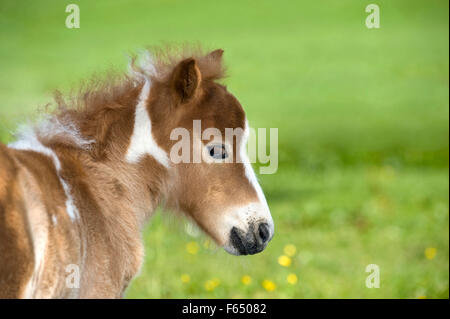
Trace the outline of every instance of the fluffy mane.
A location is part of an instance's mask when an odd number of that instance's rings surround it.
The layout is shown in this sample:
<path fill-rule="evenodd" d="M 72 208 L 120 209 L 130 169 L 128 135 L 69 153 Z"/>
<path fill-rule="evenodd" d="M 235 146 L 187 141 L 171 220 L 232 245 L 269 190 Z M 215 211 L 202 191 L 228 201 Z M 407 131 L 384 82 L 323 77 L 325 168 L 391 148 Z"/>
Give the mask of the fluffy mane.
<path fill-rule="evenodd" d="M 202 75 L 202 79 L 213 81 L 223 78 L 225 71 L 221 61 L 210 54 L 206 54 L 198 47 L 184 47 L 180 48 L 168 47 L 163 48 L 157 47 L 144 51 L 140 54 L 131 57 L 127 73 L 115 73 L 111 72 L 100 78 L 96 77 L 86 82 L 74 93 L 65 96 L 59 91 L 55 91 L 54 98 L 56 106 L 34 130 L 44 144 L 58 144 L 66 146 L 91 150 L 94 154 L 99 155 L 108 135 L 112 123 L 120 118 L 121 112 L 135 106 L 138 95 L 146 79 L 155 82 L 165 83 L 169 81 L 173 70 L 180 61 L 191 57 L 195 58 Z"/>

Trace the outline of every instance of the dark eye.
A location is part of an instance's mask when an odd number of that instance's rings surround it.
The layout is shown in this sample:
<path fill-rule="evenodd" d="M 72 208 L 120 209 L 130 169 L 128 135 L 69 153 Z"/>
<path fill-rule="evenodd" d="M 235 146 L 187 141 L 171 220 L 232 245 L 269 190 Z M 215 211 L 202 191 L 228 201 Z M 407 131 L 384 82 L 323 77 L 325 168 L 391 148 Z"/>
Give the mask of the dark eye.
<path fill-rule="evenodd" d="M 208 151 L 210 156 L 216 159 L 224 159 L 228 157 L 225 146 L 223 144 L 219 145 L 217 144 L 215 145 L 211 145 L 207 147 Z"/>

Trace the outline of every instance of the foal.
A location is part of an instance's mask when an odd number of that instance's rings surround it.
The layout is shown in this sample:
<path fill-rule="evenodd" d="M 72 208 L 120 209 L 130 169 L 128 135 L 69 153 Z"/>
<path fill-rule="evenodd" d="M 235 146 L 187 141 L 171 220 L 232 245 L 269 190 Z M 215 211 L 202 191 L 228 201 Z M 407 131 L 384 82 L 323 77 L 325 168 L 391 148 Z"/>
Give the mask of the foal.
<path fill-rule="evenodd" d="M 217 50 L 205 55 L 196 53 L 168 55 L 140 65 L 131 64 L 131 75 L 123 78 L 118 82 L 91 89 L 66 103 L 62 97 L 57 96 L 58 110 L 37 127 L 22 130 L 18 140 L 7 147 L 0 144 L 0 297 L 21 298 L 116 298 L 122 296 L 131 279 L 138 273 L 143 260 L 142 227 L 159 205 L 184 213 L 196 222 L 214 241 L 228 252 L 237 255 L 255 254 L 263 250 L 274 234 L 273 222 L 263 193 L 245 152 L 248 127 L 244 111 L 235 97 L 216 81 L 223 76 L 222 50 Z M 176 141 L 171 138 L 171 132 L 177 128 L 182 128 L 193 134 L 190 146 L 192 153 L 199 150 L 207 159 L 198 163 L 174 163 L 169 155 Z M 225 136 L 226 128 L 240 129 L 245 133 L 228 138 L 203 140 L 193 132 L 193 120 L 201 120 L 202 128 L 216 128 Z M 67 285 L 67 266 L 79 271 L 79 285 Z"/>

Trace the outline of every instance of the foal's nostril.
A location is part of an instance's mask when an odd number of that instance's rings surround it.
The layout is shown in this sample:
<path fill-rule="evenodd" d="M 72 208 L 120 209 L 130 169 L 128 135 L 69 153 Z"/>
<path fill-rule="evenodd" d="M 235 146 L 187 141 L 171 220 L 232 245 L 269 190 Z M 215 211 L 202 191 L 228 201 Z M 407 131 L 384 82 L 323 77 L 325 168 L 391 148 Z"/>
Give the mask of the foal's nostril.
<path fill-rule="evenodd" d="M 261 223 L 258 228 L 258 230 L 259 236 L 263 243 L 267 242 L 269 240 L 270 234 L 269 225 L 266 223 Z"/>

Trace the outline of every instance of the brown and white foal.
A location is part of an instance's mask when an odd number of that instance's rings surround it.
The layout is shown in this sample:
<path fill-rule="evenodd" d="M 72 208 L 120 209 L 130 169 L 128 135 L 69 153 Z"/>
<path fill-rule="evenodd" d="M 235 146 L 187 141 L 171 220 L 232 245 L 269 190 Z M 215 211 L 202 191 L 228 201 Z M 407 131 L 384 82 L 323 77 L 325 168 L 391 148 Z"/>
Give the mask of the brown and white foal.
<path fill-rule="evenodd" d="M 182 212 L 191 218 L 210 236 L 229 253 L 237 255 L 253 254 L 262 251 L 273 236 L 274 226 L 266 201 L 245 152 L 248 127 L 244 111 L 235 97 L 230 94 L 224 86 L 215 81 L 223 76 L 222 49 L 204 55 L 191 52 L 156 58 L 140 66 L 131 63 L 131 74 L 115 82 L 92 88 L 66 103 L 61 96 L 57 96 L 58 109 L 37 127 L 22 129 L 17 141 L 7 146 L 0 144 L 0 298 L 110 298 L 121 297 L 130 281 L 139 271 L 144 255 L 141 233 L 144 224 L 160 203 L 169 209 Z M 193 133 L 191 145 L 192 151 L 200 147 L 210 158 L 199 163 L 173 163 L 169 154 L 176 141 L 171 139 L 171 130 L 182 127 L 192 133 L 194 120 L 201 120 L 202 129 L 217 128 L 225 136 L 225 128 L 242 129 L 245 134 L 220 141 L 202 140 Z M 79 286 L 67 286 L 67 265 L 77 265 L 80 277 Z M 208 148 L 209 142 L 220 143 L 219 147 Z M 225 163 L 224 158 L 234 159 Z"/>

